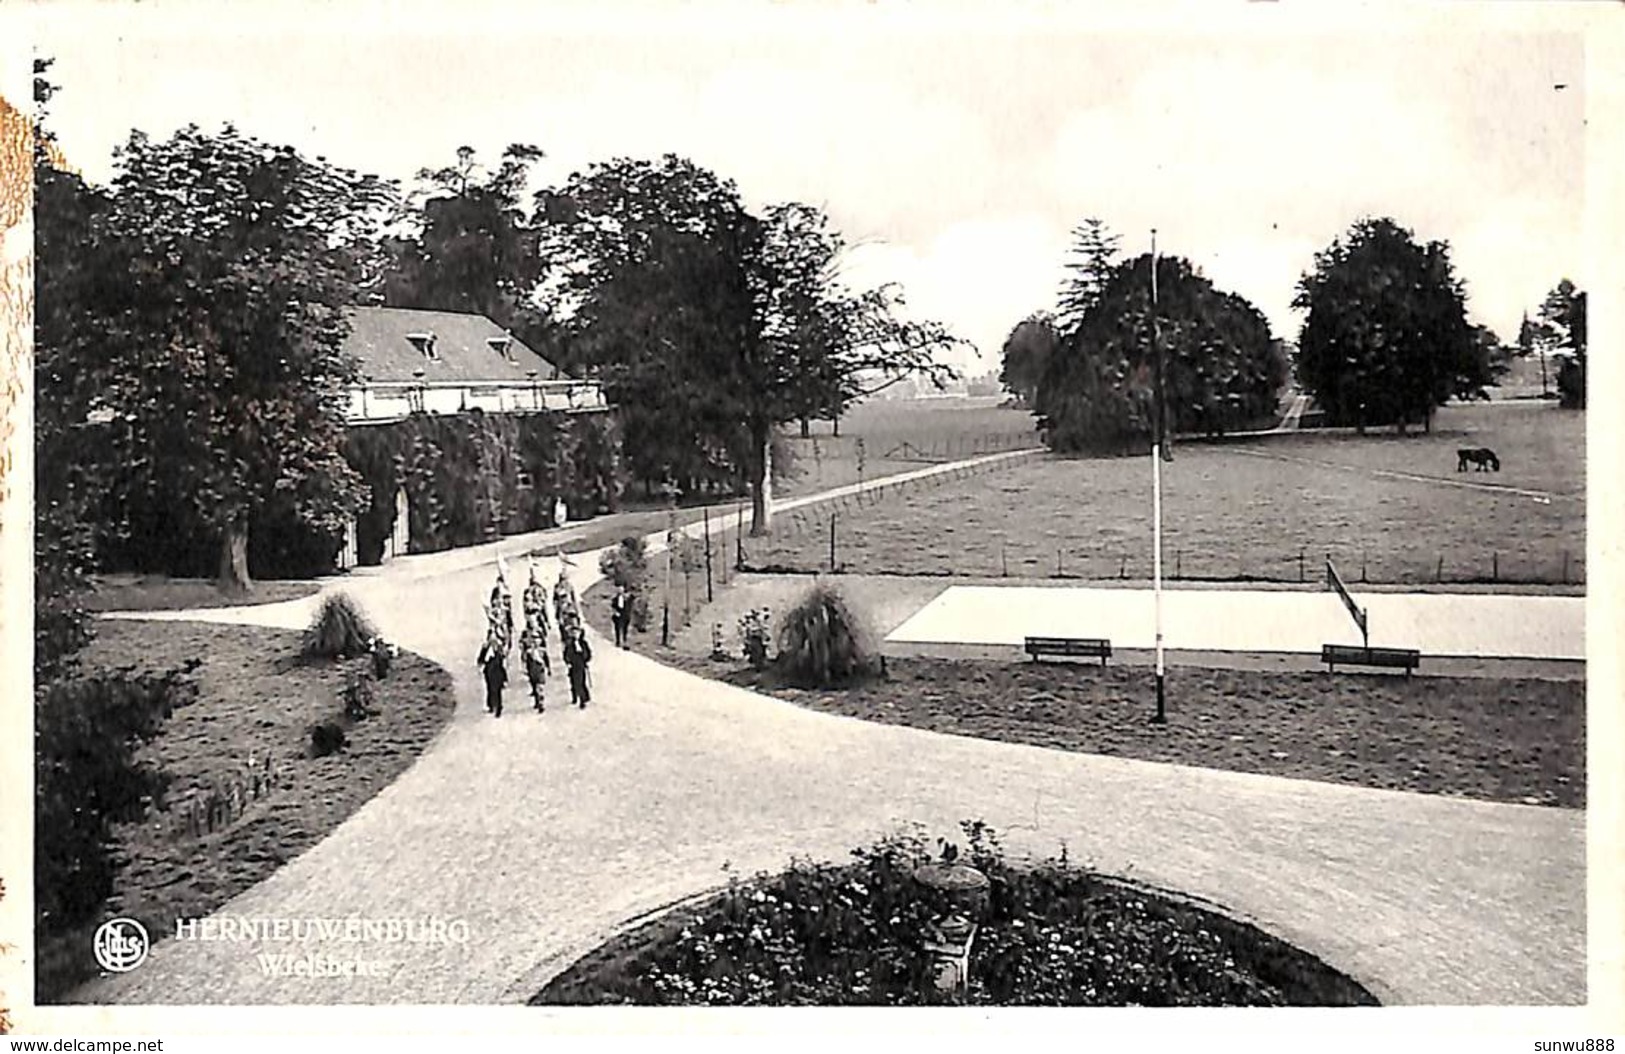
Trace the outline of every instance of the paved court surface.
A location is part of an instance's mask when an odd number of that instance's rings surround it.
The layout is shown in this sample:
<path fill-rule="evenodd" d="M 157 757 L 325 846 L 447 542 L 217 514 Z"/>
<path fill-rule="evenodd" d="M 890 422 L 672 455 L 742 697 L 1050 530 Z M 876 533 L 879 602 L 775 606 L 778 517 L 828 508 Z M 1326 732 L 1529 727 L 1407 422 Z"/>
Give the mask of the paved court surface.
<path fill-rule="evenodd" d="M 469 941 L 386 944 L 162 941 L 137 971 L 90 985 L 79 998 L 98 1003 L 521 1003 L 556 973 L 635 916 L 721 883 L 724 863 L 739 871 L 781 868 L 792 853 L 831 859 L 906 822 L 952 836 L 961 818 L 982 818 L 1005 832 L 1011 850 L 1053 853 L 1064 840 L 1074 860 L 1210 899 L 1343 968 L 1390 1004 L 1577 1004 L 1585 1001 L 1585 813 L 1204 770 L 971 739 L 821 714 L 657 665 L 595 638 L 595 704 L 585 711 L 513 712 L 498 721 L 484 713 L 474 667 L 492 569 L 477 562 L 533 545 L 534 538 L 437 558 L 420 556 L 340 584 L 367 608 L 390 638 L 443 664 L 454 674 L 459 710 L 417 763 L 317 845 L 226 905 L 220 914 L 271 918 L 458 919 L 468 924 Z M 257 956 L 293 950 L 384 964 L 381 977 L 268 976 Z M 302 627 L 314 602 L 308 599 L 256 609 L 192 612 L 197 619 Z M 575 583 L 584 589 L 597 560 L 581 557 Z M 69 1028 L 72 1011 L 39 1015 Z"/>
<path fill-rule="evenodd" d="M 1368 612 L 1371 645 L 1416 648 L 1425 656 L 1446 656 L 1584 660 L 1585 599 L 1579 596 L 1353 593 L 1356 603 Z M 886 639 L 892 643 L 1022 645 L 1024 636 L 1070 636 L 1108 638 L 1120 649 L 1154 648 L 1154 596 L 1150 590 L 1075 587 L 952 586 L 899 626 Z M 1318 653 L 1326 643 L 1361 644 L 1360 632 L 1340 600 L 1333 592 L 1267 590 L 1167 589 L 1163 590 L 1164 646 L 1186 651 Z"/>

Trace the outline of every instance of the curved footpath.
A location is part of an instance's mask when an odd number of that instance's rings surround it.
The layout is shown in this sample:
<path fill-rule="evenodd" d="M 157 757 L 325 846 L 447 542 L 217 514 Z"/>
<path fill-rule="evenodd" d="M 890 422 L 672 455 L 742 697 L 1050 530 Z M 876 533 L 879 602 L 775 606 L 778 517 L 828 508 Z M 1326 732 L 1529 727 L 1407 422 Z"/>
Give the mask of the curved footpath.
<path fill-rule="evenodd" d="M 458 714 L 416 764 L 319 844 L 225 906 L 220 915 L 263 918 L 441 919 L 467 922 L 467 942 L 384 943 L 164 940 L 138 970 L 86 986 L 78 998 L 97 1003 L 521 1003 L 559 971 L 632 918 L 725 881 L 724 871 L 780 870 L 792 854 L 835 859 L 902 824 L 925 823 L 930 835 L 956 836 L 960 818 L 981 818 L 1001 830 L 1010 849 L 1052 854 L 1064 842 L 1075 861 L 1209 899 L 1322 957 L 1392 1004 L 1577 1004 L 1586 1001 L 1584 812 L 1489 803 L 1125 760 L 958 737 L 825 715 L 661 666 L 595 638 L 594 705 L 534 715 L 515 698 L 500 721 L 485 714 L 474 665 L 495 556 L 567 540 L 568 529 L 468 551 L 410 558 L 336 584 L 363 604 L 389 638 L 448 667 L 457 681 Z M 293 953 L 386 963 L 383 977 L 268 976 L 259 956 Z M 302 627 L 315 603 L 311 598 L 271 606 L 143 616 Z M 578 590 L 597 577 L 595 555 L 575 557 Z M 550 699 L 568 698 L 562 678 L 554 677 Z M 550 585 L 557 563 L 541 561 Z"/>

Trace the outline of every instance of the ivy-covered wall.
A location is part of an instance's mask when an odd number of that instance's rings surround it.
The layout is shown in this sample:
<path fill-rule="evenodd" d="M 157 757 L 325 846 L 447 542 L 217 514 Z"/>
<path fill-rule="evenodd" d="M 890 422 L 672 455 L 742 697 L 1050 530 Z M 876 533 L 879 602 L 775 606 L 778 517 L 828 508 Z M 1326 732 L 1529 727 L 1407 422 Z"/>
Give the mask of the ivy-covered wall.
<path fill-rule="evenodd" d="M 476 410 L 455 416 L 417 415 L 395 423 L 352 427 L 346 439 L 346 456 L 372 490 L 371 504 L 357 522 L 357 557 L 361 563 L 378 563 L 394 524 L 396 490 L 405 488 L 409 508 L 410 552 L 429 552 L 481 543 L 505 535 L 552 526 L 554 498 L 562 496 L 572 520 L 614 510 L 622 487 L 618 421 L 610 414 L 558 415 L 489 415 Z"/>
<path fill-rule="evenodd" d="M 572 520 L 614 510 L 623 487 L 618 420 L 612 413 L 580 414 L 489 415 L 477 410 L 459 415 L 418 415 L 392 424 L 355 426 L 346 433 L 343 452 L 371 489 L 371 500 L 357 522 L 358 560 L 377 564 L 394 526 L 396 488 L 404 486 L 408 496 L 411 552 L 427 552 L 462 546 L 552 525 L 554 497 L 563 495 Z M 125 571 L 208 578 L 217 573 L 219 538 L 191 514 L 179 496 L 185 481 L 177 480 L 173 492 L 143 495 L 139 502 L 111 493 L 92 508 L 96 567 L 104 572 Z M 252 576 L 266 579 L 311 577 L 334 570 L 344 538 L 313 530 L 300 521 L 289 503 L 273 502 L 257 510 L 250 523 L 248 558 Z"/>

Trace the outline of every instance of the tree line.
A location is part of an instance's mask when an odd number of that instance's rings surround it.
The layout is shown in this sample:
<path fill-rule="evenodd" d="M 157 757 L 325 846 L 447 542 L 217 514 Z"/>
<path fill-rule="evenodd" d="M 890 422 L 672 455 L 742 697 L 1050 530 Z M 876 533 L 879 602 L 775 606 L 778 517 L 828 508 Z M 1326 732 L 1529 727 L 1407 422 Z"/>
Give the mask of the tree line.
<path fill-rule="evenodd" d="M 47 666 L 74 651 L 86 627 L 75 600 L 99 551 L 164 542 L 214 554 L 211 567 L 223 584 L 246 588 L 250 553 L 287 524 L 332 535 L 378 503 L 344 452 L 346 392 L 359 376 L 345 349 L 348 307 L 376 305 L 485 314 L 570 374 L 599 380 L 618 410 L 620 448 L 610 459 L 633 480 L 685 493 L 752 493 L 754 530 L 770 527 L 773 436 L 785 423 L 835 417 L 866 391 L 912 374 L 940 384 L 954 374 L 936 355 L 961 342 L 942 325 L 908 318 L 896 287 L 849 289 L 838 276 L 845 243 L 821 209 L 797 201 L 751 210 L 734 183 L 684 158 L 616 159 L 591 165 L 559 185 L 530 192 L 540 148 L 515 143 L 489 169 L 466 147 L 447 167 L 422 170 L 411 188 L 240 131 L 188 126 L 161 140 L 135 131 L 115 152 L 115 175 L 105 187 L 91 184 L 62 162 L 48 128 L 49 59 L 36 63 L 36 405 L 40 659 Z"/>
<path fill-rule="evenodd" d="M 1273 336 L 1262 313 L 1243 297 L 1217 289 L 1186 259 L 1175 256 L 1156 259 L 1158 302 L 1151 310 L 1151 254 L 1121 260 L 1118 237 L 1096 218 L 1075 228 L 1067 276 L 1055 310 L 1036 313 L 1016 325 L 1005 343 L 1001 381 L 1039 420 L 1054 450 L 1122 451 L 1146 446 L 1155 416 L 1153 336 L 1163 356 L 1163 409 L 1170 432 L 1213 434 L 1273 424 L 1280 390 L 1291 380 L 1318 403 L 1329 426 L 1429 428 L 1436 409 L 1450 399 L 1484 398 L 1517 355 L 1554 352 L 1560 356 L 1557 384 L 1564 406 L 1584 405 L 1585 295 L 1566 279 L 1553 289 L 1515 347 L 1504 344 L 1491 329 L 1468 320 L 1466 284 L 1455 274 L 1447 242 L 1422 242 L 1391 218 L 1362 219 L 1315 257 L 1313 268 L 1300 278 L 1293 305 L 1306 313 L 1295 349 Z"/>

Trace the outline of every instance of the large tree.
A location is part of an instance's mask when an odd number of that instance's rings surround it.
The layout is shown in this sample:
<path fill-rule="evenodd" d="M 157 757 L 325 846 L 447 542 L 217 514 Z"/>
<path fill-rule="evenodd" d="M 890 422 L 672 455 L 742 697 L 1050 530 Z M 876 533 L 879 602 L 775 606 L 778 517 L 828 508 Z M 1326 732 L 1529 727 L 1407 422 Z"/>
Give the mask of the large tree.
<path fill-rule="evenodd" d="M 51 315 L 39 338 L 42 361 L 71 374 L 72 415 L 80 422 L 96 419 L 103 508 L 130 519 L 159 517 L 175 531 L 195 531 L 218 544 L 218 573 L 223 587 L 248 588 L 248 525 L 260 515 L 284 515 L 335 537 L 362 502 L 361 483 L 340 454 L 346 395 L 355 365 L 341 350 L 347 327 L 344 312 L 382 273 L 376 233 L 396 204 L 390 184 L 249 137 L 230 127 L 212 135 L 190 125 L 160 143 L 137 131 L 120 151 L 114 186 L 76 236 L 77 271 L 53 288 Z"/>
<path fill-rule="evenodd" d="M 385 284 L 385 301 L 392 306 L 481 314 L 504 326 L 513 326 L 535 312 L 533 296 L 544 271 L 541 234 L 524 207 L 525 185 L 542 151 L 532 145 L 509 145 L 494 172 L 482 168 L 472 147 L 459 148 L 455 165 L 419 171 L 411 218 L 415 232 L 389 241 L 393 264 Z"/>
<path fill-rule="evenodd" d="M 35 472 L 34 500 L 35 682 L 42 685 L 64 672 L 89 638 L 93 625 L 82 604 L 94 555 L 88 515 L 98 487 L 92 469 L 98 459 L 96 444 L 83 427 L 90 391 L 73 362 L 62 357 L 64 330 L 83 323 L 80 312 L 95 295 L 87 286 L 98 279 L 85 260 L 84 247 L 108 202 L 68 168 L 44 124 L 33 127 L 35 211 L 34 296 L 34 412 Z M 35 60 L 35 100 L 42 110 L 56 89 L 45 77 L 52 60 Z M 7 130 L 28 128 L 26 117 L 0 103 Z"/>
<path fill-rule="evenodd" d="M 1061 339 L 1052 313 L 1040 311 L 1031 315 L 1015 326 L 1003 345 L 999 382 L 1028 409 L 1038 406 L 1040 387 L 1051 358 Z"/>
<path fill-rule="evenodd" d="M 772 441 L 777 426 L 812 415 L 837 414 L 848 401 L 896 377 L 918 372 L 937 379 L 952 373 L 934 355 L 957 342 L 939 324 L 903 319 L 897 291 L 884 287 L 852 294 L 836 281 L 834 264 L 845 247 L 820 210 L 801 204 L 776 206 L 760 219 L 747 210 L 733 184 L 684 159 L 669 155 L 657 162 L 618 159 L 577 174 L 560 190 L 543 192 L 538 205 L 562 236 L 558 261 L 568 274 L 575 301 L 569 308 L 575 343 L 627 411 L 627 456 L 637 474 L 730 471 L 742 476 L 753 496 L 753 531 L 768 531 L 771 517 Z"/>
<path fill-rule="evenodd" d="M 1446 242 L 1421 243 L 1392 219 L 1363 219 L 1316 256 L 1314 269 L 1302 276 L 1293 305 L 1308 312 L 1299 341 L 1298 376 L 1336 425 L 1396 424 L 1402 433 L 1411 424 L 1430 426 L 1433 412 L 1448 399 L 1479 397 L 1492 378 L 1483 346 L 1474 337 L 1466 316 L 1464 286 L 1454 272 Z"/>
<path fill-rule="evenodd" d="M 1543 334 L 1547 340 L 1547 346 L 1561 358 L 1557 383 L 1563 406 L 1570 408 L 1584 408 L 1587 344 L 1587 294 L 1565 277 L 1548 294 L 1541 306 L 1539 314 Z"/>
<path fill-rule="evenodd" d="M 1065 336 L 1082 324 L 1084 318 L 1100 299 L 1106 284 L 1119 260 L 1120 236 L 1112 232 L 1101 219 L 1090 217 L 1073 229 L 1070 258 L 1065 265 L 1068 273 L 1062 285 L 1056 315 L 1057 328 Z"/>
<path fill-rule="evenodd" d="M 1270 411 L 1286 378 L 1286 369 L 1262 313 L 1242 297 L 1217 289 L 1185 259 L 1165 256 L 1157 259 L 1156 339 L 1163 361 L 1163 396 L 1169 431 L 1220 434 Z M 1151 400 L 1154 376 L 1150 254 L 1146 254 L 1115 267 L 1076 330 L 1062 342 L 1051 357 L 1040 388 L 1036 410 L 1052 448 L 1067 451 L 1126 451 L 1148 442 L 1155 413 Z"/>

